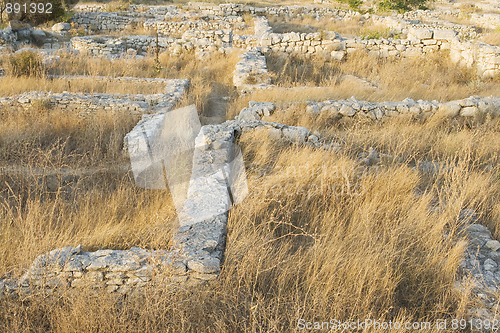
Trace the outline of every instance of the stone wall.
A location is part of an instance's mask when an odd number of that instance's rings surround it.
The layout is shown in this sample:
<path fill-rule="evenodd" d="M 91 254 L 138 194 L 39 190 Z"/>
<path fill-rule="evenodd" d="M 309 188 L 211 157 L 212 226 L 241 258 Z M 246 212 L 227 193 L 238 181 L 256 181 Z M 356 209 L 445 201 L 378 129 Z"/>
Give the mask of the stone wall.
<path fill-rule="evenodd" d="M 190 21 L 182 21 L 180 22 L 172 21 L 154 20 L 150 20 L 143 23 L 146 31 L 157 32 L 161 36 L 180 37 L 186 30 L 203 31 L 228 30 L 233 29 L 243 29 L 246 27 L 244 23 L 235 24 L 226 20 L 215 21 L 213 22 L 208 22 L 204 20 Z"/>
<path fill-rule="evenodd" d="M 459 63 L 471 67 L 475 66 L 480 74 L 485 78 L 495 77 L 500 74 L 500 47 L 478 42 L 461 42 L 455 41 L 451 44 L 450 55 L 450 59 L 455 63 Z"/>
<path fill-rule="evenodd" d="M 153 36 L 139 35 L 132 36 L 124 36 L 120 37 L 104 36 L 93 36 L 73 37 L 71 40 L 71 44 L 72 48 L 78 51 L 92 55 L 113 58 L 128 56 L 135 56 L 137 55 L 144 56 L 148 54 L 153 54 L 157 46 L 157 38 Z M 158 47 L 160 52 L 165 52 L 174 44 L 176 40 L 172 38 L 160 37 L 158 39 Z"/>
<path fill-rule="evenodd" d="M 182 38 L 158 37 L 142 35 L 124 36 L 120 37 L 104 36 L 94 36 L 72 37 L 71 42 L 72 48 L 78 51 L 92 55 L 111 58 L 143 56 L 154 53 L 157 47 L 160 53 L 165 52 L 169 52 L 172 54 L 178 54 L 186 52 L 210 52 L 227 53 L 228 49 L 232 49 L 232 40 L 233 36 L 230 30 L 187 30 L 182 36 Z"/>
<path fill-rule="evenodd" d="M 489 29 L 495 29 L 500 26 L 500 14 L 492 12 L 486 13 L 465 13 L 460 9 L 450 9 L 446 10 L 435 11 L 431 10 L 423 10 L 411 11 L 398 16 L 409 19 L 415 19 L 427 21 L 433 21 L 441 23 L 444 22 L 440 17 L 449 16 L 454 17 L 457 19 L 463 18 L 469 21 L 474 25 L 478 27 Z M 477 6 L 481 5 L 478 2 L 476 5 Z"/>
<path fill-rule="evenodd" d="M 174 36 L 181 35 L 185 30 L 192 29 L 205 30 L 228 29 L 244 30 L 246 27 L 241 16 L 226 17 L 222 16 L 209 18 L 205 17 L 194 18 L 189 15 L 186 19 L 181 15 L 171 17 L 167 19 L 162 16 L 146 15 L 142 13 L 126 12 L 115 13 L 101 12 L 86 12 L 82 13 L 76 13 L 72 20 L 79 27 L 84 28 L 87 33 L 108 33 L 120 31 L 131 28 L 138 28 L 143 27 L 147 30 L 154 32 L 158 31 L 161 36 Z"/>
<path fill-rule="evenodd" d="M 81 28 L 84 28 L 87 33 L 108 32 L 119 31 L 133 26 L 134 25 L 138 25 L 143 18 L 131 14 L 133 13 L 119 13 L 97 12 L 86 12 L 80 13 L 76 12 L 71 21 Z"/>
<path fill-rule="evenodd" d="M 265 57 L 262 53 L 260 48 L 252 48 L 240 55 L 240 59 L 235 68 L 233 75 L 233 83 L 242 93 L 249 92 L 255 89 L 267 89 L 271 82 L 271 78 L 269 76 Z"/>
<path fill-rule="evenodd" d="M 353 98 L 346 100 L 331 100 L 320 102 L 307 102 L 306 112 L 311 115 L 316 116 L 321 113 L 333 118 L 342 117 L 366 117 L 375 120 L 382 119 L 383 117 L 406 116 L 417 118 L 424 118 L 432 116 L 436 114 L 447 117 L 473 117 L 483 115 L 500 116 L 500 98 L 492 96 L 490 97 L 483 97 L 473 96 L 465 99 L 446 102 L 415 100 L 408 98 L 399 102 L 370 102 L 357 100 Z"/>
<path fill-rule="evenodd" d="M 294 32 L 281 34 L 273 33 L 263 33 L 258 40 L 258 44 L 263 47 L 264 52 L 270 51 L 302 54 L 308 56 L 314 55 L 342 61 L 348 54 L 358 51 L 365 51 L 372 55 L 380 57 L 402 57 L 423 56 L 428 53 L 448 50 L 452 61 L 461 62 L 470 67 L 475 66 L 479 74 L 485 77 L 492 77 L 500 74 L 500 47 L 471 41 L 463 42 L 458 39 L 456 31 L 448 30 L 433 30 L 425 28 L 418 28 L 408 27 L 407 32 L 407 39 L 377 39 L 343 38 L 335 32 L 328 31 L 321 33 L 298 33 Z M 261 19 L 259 23 L 259 31 L 268 31 L 265 27 L 267 20 Z"/>
<path fill-rule="evenodd" d="M 476 33 L 475 27 L 435 21 L 428 23 L 410 18 L 424 15 L 417 11 L 405 16 L 393 17 L 385 17 L 369 14 L 363 15 L 350 11 L 313 6 L 288 6 L 256 8 L 237 4 L 213 4 L 189 3 L 182 7 L 154 6 L 135 7 L 126 13 L 108 13 L 92 12 L 88 15 L 112 15 L 108 18 L 95 20 L 101 22 L 106 21 L 109 26 L 100 28 L 104 31 L 111 27 L 121 29 L 132 20 L 140 18 L 145 21 L 141 23 L 148 31 L 158 31 L 161 36 L 169 36 L 177 38 L 159 37 L 159 52 L 167 51 L 176 54 L 194 51 L 201 59 L 209 52 L 228 53 L 234 47 L 247 49 L 260 46 L 263 53 L 271 51 L 275 52 L 294 53 L 306 56 L 319 56 L 327 60 L 342 60 L 351 53 L 362 50 L 379 57 L 403 57 L 424 56 L 430 52 L 448 51 L 453 61 L 476 67 L 480 75 L 488 78 L 500 74 L 500 48 L 475 42 L 464 42 L 459 39 L 474 37 Z M 307 15 L 319 18 L 327 16 L 336 19 L 355 18 L 365 21 L 370 19 L 377 23 L 382 23 L 397 33 L 401 33 L 406 39 L 377 39 L 345 38 L 332 31 L 312 33 L 273 33 L 268 21 L 263 15 L 280 15 L 292 17 L 300 17 Z M 97 37 L 74 37 L 71 42 L 73 48 L 101 56 L 115 57 L 145 55 L 156 48 L 156 38 L 151 36 Z M 254 14 L 254 35 L 243 35 L 238 33 L 238 29 L 245 29 L 242 14 Z M 159 13 L 166 13 L 164 19 L 148 19 Z M 120 17 L 124 19 L 123 23 L 109 23 Z M 80 13 L 78 19 L 82 20 L 86 13 Z"/>
<path fill-rule="evenodd" d="M 409 28 L 419 29 L 424 28 L 422 29 L 453 31 L 457 32 L 457 36 L 462 39 L 470 39 L 478 37 L 478 30 L 473 26 L 460 24 L 444 21 L 423 22 L 419 20 L 413 20 L 392 16 L 385 16 L 371 15 L 370 17 L 373 23 L 383 25 L 390 29 L 395 33 L 407 34 Z"/>
<path fill-rule="evenodd" d="M 275 108 L 274 104 L 252 102 L 249 108 L 245 108 L 238 119 L 218 125 L 209 125 L 202 127 L 195 141 L 193 165 L 187 200 L 180 215 L 179 226 L 174 233 L 172 249 L 166 250 L 147 250 L 136 247 L 126 250 L 100 250 L 93 252 L 84 252 L 80 246 L 60 248 L 38 256 L 20 280 L 0 279 L 0 295 L 16 293 L 27 294 L 38 288 L 46 289 L 91 287 L 106 290 L 110 292 L 128 293 L 142 287 L 159 283 L 193 285 L 216 279 L 219 273 L 224 254 L 228 213 L 234 198 L 228 193 L 228 179 L 215 171 L 225 169 L 230 179 L 232 170 L 229 166 L 234 156 L 234 143 L 237 137 L 244 132 L 258 128 L 266 129 L 277 139 L 283 139 L 291 143 L 308 145 L 324 149 L 337 149 L 330 144 L 326 144 L 320 136 L 304 128 L 284 125 L 260 120 L 261 116 L 271 115 Z M 145 116 L 127 136 L 125 149 L 131 149 L 141 139 L 155 136 L 154 132 L 160 130 L 161 117 L 169 110 L 161 110 L 154 114 Z M 147 145 L 140 145 L 143 149 L 147 149 Z M 254 117 L 248 117 L 254 111 Z"/>
<path fill-rule="evenodd" d="M 189 80 L 162 80 L 158 83 L 165 85 L 165 89 L 163 93 L 148 95 L 137 94 L 137 95 L 126 94 L 82 93 L 57 93 L 37 91 L 28 92 L 15 96 L 0 98 L 0 106 L 11 107 L 19 107 L 25 109 L 31 109 L 35 104 L 54 107 L 68 111 L 76 111 L 82 115 L 88 114 L 103 110 L 106 111 L 126 111 L 137 114 L 141 114 L 155 112 L 159 109 L 171 109 L 183 95 L 189 83 Z M 108 80 L 112 79 L 122 81 L 132 81 L 136 78 L 115 78 L 99 77 L 95 79 Z"/>

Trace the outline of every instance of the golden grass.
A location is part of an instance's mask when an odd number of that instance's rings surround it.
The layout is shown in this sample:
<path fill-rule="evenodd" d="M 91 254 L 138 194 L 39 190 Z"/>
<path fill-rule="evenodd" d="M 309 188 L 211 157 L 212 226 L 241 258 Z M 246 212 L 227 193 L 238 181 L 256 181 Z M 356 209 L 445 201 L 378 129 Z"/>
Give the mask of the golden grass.
<path fill-rule="evenodd" d="M 8 273 L 18 275 L 27 268 L 35 257 L 54 248 L 81 245 L 87 250 L 99 248 L 128 248 L 135 246 L 154 248 L 168 248 L 176 214 L 169 193 L 164 191 L 147 191 L 136 187 L 131 174 L 128 157 L 122 150 L 124 136 L 136 124 L 138 117 L 123 112 L 99 113 L 82 118 L 75 114 L 54 109 L 35 108 L 29 111 L 2 110 L 2 122 L 0 126 L 0 230 L 0 275 L 4 277 Z"/>
<path fill-rule="evenodd" d="M 0 298 L 0 330 L 8 332 L 28 331 L 37 332 L 282 332 L 297 331 L 298 320 L 317 321 L 370 319 L 400 321 L 431 321 L 431 332 L 437 332 L 435 320 L 463 318 L 467 308 L 477 300 L 453 289 L 465 245 L 461 241 L 459 213 L 465 208 L 475 209 L 483 223 L 500 237 L 500 175 L 498 149 L 500 121 L 492 118 L 450 123 L 437 119 L 423 123 L 400 119 L 381 122 L 306 116 L 304 103 L 290 108 L 277 110 L 270 120 L 320 131 L 327 139 L 344 143 L 344 151 L 336 153 L 274 142 L 264 131 L 245 132 L 238 141 L 243 150 L 250 195 L 230 212 L 226 253 L 220 279 L 198 288 L 176 288 L 166 285 L 155 285 L 128 296 L 113 295 L 101 290 L 64 290 L 54 295 L 39 294 L 20 299 Z M 121 151 L 123 136 L 135 125 L 137 118 L 128 114 L 98 114 L 84 118 L 41 106 L 30 111 L 2 110 L 0 128 L 0 161 L 11 169 L 0 173 L 0 274 L 20 275 L 37 255 L 62 246 L 82 244 L 86 250 L 130 247 L 169 248 L 175 216 L 169 192 L 136 189 L 129 173 L 119 168 L 98 173 L 110 165 L 127 165 L 128 159 Z M 499 94 L 496 82 L 481 82 L 467 69 L 456 68 L 439 59 L 389 61 L 373 59 L 359 53 L 341 64 L 310 65 L 299 59 L 288 62 L 273 57 L 269 65 L 279 87 L 234 99 L 227 116 L 231 118 L 250 100 L 284 102 L 355 97 L 368 100 L 435 99 L 456 99 L 475 94 Z M 181 104 L 196 102 L 199 108 L 208 108 L 210 97 L 235 96 L 231 83 L 236 55 L 199 62 L 192 57 L 176 58 L 161 56 L 162 69 L 155 73 L 153 59 L 115 61 L 64 57 L 59 65 L 48 70 L 54 74 L 102 75 L 180 78 L 191 78 L 190 92 Z M 339 79 L 348 73 L 381 83 L 380 90 L 372 91 Z M 372 147 L 388 156 L 377 166 L 365 167 L 358 156 Z M 424 173 L 413 167 L 421 161 L 434 161 L 444 166 L 436 173 Z M 307 89 L 283 90 L 297 84 L 309 85 Z M 370 327 L 365 332 L 381 331 Z M 311 86 L 326 85 L 320 90 Z"/>
<path fill-rule="evenodd" d="M 263 90 L 258 90 L 235 99 L 228 109 L 227 119 L 233 119 L 243 107 L 247 106 L 249 101 L 269 101 L 280 104 L 303 101 L 317 101 L 347 99 L 353 96 L 358 99 L 376 102 L 389 101 L 400 101 L 406 98 L 445 101 L 466 98 L 473 95 L 486 96 L 494 95 L 500 97 L 500 86 L 497 79 L 491 80 L 482 80 L 478 77 L 473 69 L 451 64 L 447 59 L 447 54 L 440 54 L 430 55 L 424 58 L 382 59 L 369 55 L 364 52 L 351 54 L 345 62 L 333 62 L 318 58 L 305 59 L 299 56 L 283 56 L 277 53 L 267 55 L 267 63 L 272 82 L 276 87 Z"/>
<path fill-rule="evenodd" d="M 100 112 L 84 117 L 39 103 L 29 110 L 21 110 L 5 108 L 1 109 L 0 139 L 1 217 L 2 226 L 0 271 L 3 277 L 8 271 L 17 275 L 30 264 L 35 257 L 54 248 L 81 244 L 85 249 L 142 247 L 167 249 L 170 245 L 170 238 L 176 215 L 169 193 L 164 191 L 148 191 L 137 188 L 128 169 L 128 156 L 122 150 L 124 137 L 135 125 L 140 117 L 126 112 Z M 49 74 L 189 78 L 191 82 L 189 93 L 180 104 L 196 103 L 203 114 L 208 96 L 224 96 L 232 92 L 227 72 L 236 58 L 222 56 L 212 58 L 212 64 L 196 60 L 192 54 L 178 59 L 163 54 L 160 58 L 161 71 L 153 72 L 153 59 L 118 61 L 80 57 L 63 56 L 60 63 L 46 69 Z M 16 85 L 2 87 L 2 94 L 9 95 L 34 89 L 53 91 L 67 90 L 81 92 L 156 93 L 163 85 L 103 82 L 91 78 L 74 80 L 51 80 L 43 77 L 7 77 L 2 80 Z M 19 253 L 27 253 L 23 258 L 17 258 Z"/>
<path fill-rule="evenodd" d="M 481 41 L 492 45 L 499 46 L 500 46 L 500 27 L 498 27 L 498 28 L 489 32 L 483 34 L 479 39 Z"/>
<path fill-rule="evenodd" d="M 370 319 L 403 322 L 425 321 L 433 323 L 428 332 L 436 332 L 435 320 L 463 318 L 465 311 L 475 300 L 453 288 L 464 247 L 459 234 L 459 213 L 464 208 L 474 208 L 480 213 L 482 223 L 497 222 L 500 218 L 498 164 L 488 172 L 474 166 L 492 153 L 499 123 L 479 125 L 475 128 L 455 128 L 442 124 L 416 124 L 403 122 L 376 124 L 355 123 L 337 125 L 335 132 L 346 140 L 348 149 L 341 154 L 292 146 L 266 139 L 266 133 L 258 130 L 240 137 L 251 194 L 230 213 L 225 263 L 219 279 L 202 288 L 173 288 L 166 286 L 153 286 L 129 297 L 123 297 L 86 289 L 82 292 L 66 291 L 56 296 L 35 296 L 22 301 L 6 299 L 0 301 L 0 322 L 10 331 L 28 330 L 38 332 L 114 331 L 169 332 L 280 332 L 297 331 L 298 320 L 317 321 Z M 426 146 L 438 161 L 455 161 L 453 167 L 429 178 L 399 160 L 373 168 L 363 167 L 356 156 L 368 146 L 375 146 L 383 152 L 401 153 L 418 158 L 428 156 L 419 152 L 412 154 L 416 144 Z M 460 138 L 462 147 L 445 153 L 448 139 L 454 135 Z M 369 327 L 366 332 L 380 331 Z"/>
<path fill-rule="evenodd" d="M 215 54 L 204 59 L 196 59 L 194 54 L 186 54 L 176 57 L 163 52 L 159 57 L 160 69 L 158 70 L 153 56 L 148 56 L 143 59 L 109 59 L 89 57 L 83 55 L 61 54 L 61 59 L 55 63 L 47 65 L 43 72 L 50 75 L 79 75 L 120 77 L 124 76 L 133 77 L 180 79 L 190 79 L 189 91 L 181 102 L 181 106 L 195 104 L 201 115 L 205 115 L 211 111 L 207 101 L 211 98 L 217 98 L 225 96 L 236 96 L 236 91 L 232 84 L 232 72 L 238 60 L 238 52 L 226 55 L 219 55 Z M 161 92 L 163 88 L 161 84 L 104 82 L 87 79 L 72 80 L 69 84 L 67 80 L 49 80 L 43 77 L 16 78 L 11 76 L 0 78 L 3 82 L 10 82 L 19 83 L 19 86 L 1 85 L 0 96 L 16 94 L 29 90 L 74 91 L 112 93 L 154 93 Z M 0 67 L 7 65 L 9 57 L 0 57 Z"/>
<path fill-rule="evenodd" d="M 389 37 L 388 30 L 385 26 L 374 24 L 370 22 L 363 22 L 358 19 L 353 19 L 337 20 L 327 17 L 316 19 L 315 17 L 307 15 L 299 18 L 294 17 L 292 18 L 272 15 L 268 16 L 269 23 L 273 29 L 273 32 L 278 33 L 296 32 L 305 33 L 328 31 L 334 31 L 345 37 L 360 37 L 372 34 L 377 33 L 386 38 Z"/>
<path fill-rule="evenodd" d="M 78 93 L 110 93 L 133 94 L 151 94 L 162 93 L 166 90 L 160 83 L 140 82 L 134 82 L 106 80 L 97 80 L 91 77 L 79 79 L 70 79 L 42 77 L 0 77 L 0 96 L 5 97 L 20 94 L 29 91 L 44 91 L 58 93 L 63 91 Z"/>
<path fill-rule="evenodd" d="M 304 59 L 300 57 L 283 57 L 276 54 L 268 57 L 268 67 L 273 76 L 275 84 L 284 87 L 288 87 L 301 85 L 314 86 L 334 87 L 337 92 L 335 98 L 347 98 L 353 95 L 357 98 L 377 101 L 388 100 L 401 100 L 405 98 L 449 100 L 463 98 L 473 95 L 500 95 L 500 90 L 496 81 L 483 81 L 478 78 L 472 68 L 466 68 L 449 63 L 446 54 L 429 55 L 424 58 L 387 59 L 370 56 L 364 52 L 358 52 L 350 55 L 345 62 L 326 62 L 319 59 Z M 372 82 L 380 84 L 379 90 L 365 89 L 358 84 L 347 82 L 343 85 L 342 76 L 347 74 L 354 75 Z"/>
<path fill-rule="evenodd" d="M 126 161 L 122 153 L 123 138 L 135 125 L 140 117 L 126 112 L 100 112 L 89 115 L 83 118 L 76 114 L 41 105 L 25 111 L 5 108 L 1 109 L 2 121 L 0 125 L 0 158 L 2 166 L 12 163 L 23 164 L 28 163 L 30 154 L 39 150 L 43 152 L 55 144 L 65 143 L 64 152 L 68 157 L 67 163 L 75 163 L 81 166 L 96 166 L 114 161 L 122 163 Z"/>

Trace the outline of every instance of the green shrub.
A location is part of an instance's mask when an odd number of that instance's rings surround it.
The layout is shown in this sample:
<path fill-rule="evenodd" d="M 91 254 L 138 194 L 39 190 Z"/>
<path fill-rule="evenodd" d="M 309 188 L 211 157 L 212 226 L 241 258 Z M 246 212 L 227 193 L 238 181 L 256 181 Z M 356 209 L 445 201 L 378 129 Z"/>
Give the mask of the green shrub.
<path fill-rule="evenodd" d="M 378 3 L 379 8 L 383 11 L 391 10 L 395 10 L 401 13 L 412 10 L 421 9 L 428 9 L 427 5 L 434 0 L 383 0 Z"/>
<path fill-rule="evenodd" d="M 70 23 L 73 17 L 74 13 L 74 12 L 70 10 L 71 11 L 65 11 L 65 13 L 57 18 L 56 21 L 57 22 Z"/>
<path fill-rule="evenodd" d="M 10 21 L 17 20 L 34 26 L 53 21 L 56 22 L 64 22 L 71 18 L 71 13 L 69 13 L 71 9 L 78 0 L 39 0 L 35 1 L 27 0 L 20 0 L 15 3 L 19 4 L 23 9 L 25 5 L 27 9 L 26 12 L 22 10 L 18 13 L 13 13 L 7 14 Z M 31 5 L 36 5 L 34 12 L 31 12 L 32 8 Z"/>
<path fill-rule="evenodd" d="M 22 76 L 38 76 L 42 75 L 43 71 L 43 66 L 41 57 L 37 53 L 30 51 L 25 51 L 11 56 L 10 55 L 7 69 L 9 75 L 17 77 Z"/>
<path fill-rule="evenodd" d="M 363 3 L 363 1 L 359 0 L 338 0 L 339 2 L 348 4 L 351 9 L 355 10 L 359 10 L 360 5 L 364 4 Z"/>

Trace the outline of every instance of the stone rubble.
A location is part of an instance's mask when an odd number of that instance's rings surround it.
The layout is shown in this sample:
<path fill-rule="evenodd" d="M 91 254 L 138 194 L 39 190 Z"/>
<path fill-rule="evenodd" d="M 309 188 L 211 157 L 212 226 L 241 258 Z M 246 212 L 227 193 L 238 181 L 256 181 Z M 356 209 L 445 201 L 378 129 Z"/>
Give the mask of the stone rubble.
<path fill-rule="evenodd" d="M 353 53 L 361 50 L 378 57 L 405 57 L 424 56 L 429 53 L 441 51 L 449 52 L 452 62 L 476 67 L 479 74 L 486 78 L 500 74 L 500 47 L 477 42 L 478 33 L 476 27 L 454 24 L 439 19 L 440 11 L 417 11 L 395 16 L 384 17 L 372 14 L 362 15 L 356 12 L 317 6 L 300 6 L 254 7 L 236 4 L 213 4 L 189 3 L 180 7 L 172 6 L 131 6 L 130 11 L 111 13 L 103 12 L 103 6 L 82 6 L 72 21 L 89 32 L 108 33 L 141 26 L 154 34 L 158 33 L 159 37 L 144 35 L 114 37 L 101 35 L 72 37 L 70 44 L 71 49 L 95 55 L 114 58 L 144 56 L 152 53 L 158 48 L 160 52 L 168 52 L 176 55 L 186 52 L 195 52 L 199 58 L 204 58 L 209 52 L 229 53 L 235 48 L 241 48 L 251 52 L 256 47 L 261 47 L 260 51 L 264 54 L 268 52 L 294 53 L 308 57 L 316 56 L 331 60 L 341 61 Z M 286 18 L 310 16 L 317 18 L 327 17 L 334 20 L 359 19 L 361 23 L 371 21 L 376 24 L 383 24 L 395 34 L 401 34 L 401 39 L 379 39 L 345 38 L 332 31 L 309 33 L 274 33 L 267 20 L 265 16 L 282 16 Z M 21 38 L 24 30 L 16 31 L 9 28 L 0 31 L 0 45 L 11 45 Z M 253 16 L 254 34 L 244 34 L 249 28 L 242 15 Z M 500 17 L 498 14 L 480 14 L 489 22 Z M 45 41 L 41 41 L 49 48 L 62 46 L 58 41 L 53 41 L 54 45 Z M 65 32 L 68 26 L 53 26 L 55 31 Z M 38 32 L 34 35 L 39 35 L 44 32 Z"/>
<path fill-rule="evenodd" d="M 479 302 L 476 308 L 469 309 L 469 315 L 473 320 L 473 324 L 481 331 L 480 320 L 499 320 L 497 309 L 499 300 L 496 298 L 500 287 L 500 242 L 494 239 L 491 233 L 487 227 L 479 223 L 479 217 L 473 209 L 464 209 L 460 215 L 460 220 L 463 225 L 462 233 L 465 238 L 466 244 L 465 256 L 460 264 L 460 273 L 456 285 L 457 289 L 466 293 L 468 288 L 472 284 L 471 292 Z"/>
<path fill-rule="evenodd" d="M 405 116 L 416 118 L 426 118 L 434 115 L 448 117 L 473 117 L 483 115 L 500 116 L 500 98 L 493 96 L 487 97 L 473 96 L 465 99 L 445 102 L 407 99 L 399 102 L 370 102 L 357 100 L 353 97 L 346 100 L 330 100 L 318 102 L 311 101 L 307 102 L 306 113 L 315 116 L 322 114 L 326 114 L 329 118 L 361 116 L 376 120 L 384 118 L 382 117 Z"/>
<path fill-rule="evenodd" d="M 500 47 L 466 40 L 477 37 L 477 29 L 472 26 L 453 24 L 439 19 L 443 12 L 417 11 L 395 17 L 385 17 L 317 6 L 285 6 L 260 8 L 238 4 L 213 4 L 189 3 L 180 7 L 131 5 L 128 12 L 104 13 L 105 5 L 77 5 L 73 21 L 89 33 L 110 33 L 142 25 L 146 31 L 157 32 L 159 36 L 92 36 L 72 37 L 70 44 L 72 49 L 98 56 L 115 58 L 144 56 L 156 50 L 177 54 L 194 51 L 200 58 L 209 52 L 227 53 L 236 48 L 242 48 L 243 52 L 233 74 L 234 85 L 243 93 L 272 86 L 264 54 L 268 52 L 294 53 L 340 61 L 360 50 L 379 57 L 411 57 L 448 49 L 452 62 L 476 67 L 483 77 L 492 77 L 500 74 Z M 320 149 L 339 151 L 342 145 L 327 142 L 319 133 L 302 128 L 262 120 L 275 112 L 276 106 L 269 102 L 250 102 L 235 119 L 216 125 L 203 126 L 196 137 L 190 186 L 173 240 L 173 248 L 166 250 L 148 250 L 135 247 L 128 250 L 100 250 L 93 252 L 83 251 L 80 246 L 59 248 L 39 256 L 20 280 L 0 279 L 0 295 L 28 292 L 34 288 L 91 287 L 105 289 L 109 292 L 128 293 L 135 289 L 156 283 L 192 285 L 217 279 L 223 262 L 229 209 L 235 202 L 230 193 L 231 187 L 224 173 L 210 173 L 214 170 L 231 171 L 229 165 L 237 153 L 235 143 L 241 134 L 256 129 L 265 129 L 273 139 Z M 125 110 L 146 114 L 125 139 L 124 149 L 146 152 L 148 148 L 147 138 L 155 137 L 166 113 L 173 109 L 189 84 L 187 80 L 112 78 L 121 81 L 140 80 L 166 85 L 163 93 L 150 95 L 90 94 L 30 92 L 0 99 L 0 105 L 29 108 L 40 102 L 56 105 L 66 110 L 78 110 L 84 114 L 98 110 Z M 451 117 L 500 116 L 500 97 L 472 97 L 460 100 L 445 102 L 406 99 L 402 101 L 373 103 L 354 99 L 307 103 L 306 112 L 314 116 L 327 113 L 328 117 L 347 117 L 362 116 L 375 120 L 402 115 L 420 119 L 436 115 Z M 493 319 L 495 314 L 494 308 L 499 302 L 494 296 L 500 282 L 500 244 L 479 221 L 475 211 L 464 210 L 461 218 L 465 223 L 464 235 L 468 241 L 466 255 L 461 264 L 461 274 L 457 286 L 458 291 L 472 277 L 474 285 L 473 292 L 483 303 L 482 307 L 471 309 L 471 317 Z M 357 19 L 382 23 L 396 33 L 406 35 L 406 39 L 375 39 L 345 38 L 332 31 L 317 33 L 274 33 L 265 15 L 292 17 L 312 16 L 317 18 L 328 17 L 336 20 Z M 0 30 L 0 49 L 13 50 L 32 38 L 55 49 L 65 44 L 58 38 L 68 33 L 70 25 L 61 23 L 54 25 L 51 33 L 28 28 Z M 470 18 L 476 26 L 491 28 L 499 19 L 499 14 L 473 14 Z M 387 156 L 371 149 L 360 156 L 362 164 L 370 166 L 378 163 Z M 434 172 L 446 166 L 424 161 L 414 167 L 424 172 Z M 249 29 L 242 15 L 253 17 L 254 31 L 252 35 L 242 34 Z M 110 79 L 96 76 L 97 81 Z"/>
<path fill-rule="evenodd" d="M 240 59 L 235 68 L 233 75 L 233 83 L 242 93 L 249 92 L 255 89 L 264 89 L 270 87 L 271 79 L 268 72 L 265 56 L 262 53 L 260 48 L 251 48 L 250 50 L 240 55 Z"/>
<path fill-rule="evenodd" d="M 152 82 L 158 82 L 164 85 L 165 89 L 164 93 L 148 95 L 137 94 L 135 95 L 128 94 L 82 93 L 57 93 L 38 91 L 27 92 L 22 94 L 8 97 L 0 97 L 0 106 L 9 107 L 19 107 L 25 109 L 30 109 L 35 105 L 56 106 L 60 109 L 70 111 L 77 111 L 83 115 L 97 112 L 101 110 L 110 111 L 127 111 L 140 114 L 154 112 L 159 109 L 163 109 L 170 110 L 178 101 L 182 96 L 189 83 L 189 80 L 166 80 L 148 81 L 148 78 L 141 81 Z M 96 77 L 97 80 L 135 81 L 135 78 L 120 78 Z M 66 76 L 66 78 L 71 78 L 71 76 Z"/>

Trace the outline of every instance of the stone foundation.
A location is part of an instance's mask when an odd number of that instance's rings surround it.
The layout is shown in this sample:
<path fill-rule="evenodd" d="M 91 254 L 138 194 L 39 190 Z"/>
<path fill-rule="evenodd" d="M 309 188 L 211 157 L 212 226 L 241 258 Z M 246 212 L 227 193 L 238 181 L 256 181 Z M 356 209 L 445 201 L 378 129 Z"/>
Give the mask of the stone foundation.
<path fill-rule="evenodd" d="M 183 95 L 189 84 L 189 80 L 164 80 L 160 79 L 156 81 L 164 85 L 165 89 L 164 93 L 149 95 L 112 94 L 96 93 L 92 94 L 88 93 L 57 93 L 36 91 L 28 92 L 15 96 L 0 98 L 0 106 L 9 107 L 19 107 L 25 109 L 29 109 L 36 105 L 50 107 L 55 107 L 67 111 L 76 111 L 82 115 L 94 113 L 98 111 L 127 111 L 132 113 L 141 114 L 155 112 L 159 109 L 170 110 L 178 101 Z M 98 77 L 99 80 L 135 81 L 135 78 L 116 78 Z"/>
<path fill-rule="evenodd" d="M 369 102 L 357 100 L 353 98 L 346 100 L 315 102 L 307 102 L 306 112 L 311 115 L 316 116 L 325 113 L 330 117 L 334 118 L 339 117 L 351 117 L 358 116 L 370 118 L 374 120 L 381 119 L 384 117 L 403 116 L 407 116 L 415 118 L 424 118 L 436 115 L 447 117 L 474 117 L 483 115 L 500 116 L 500 97 L 485 97 L 473 96 L 465 99 L 446 102 L 406 99 L 400 102 Z"/>

